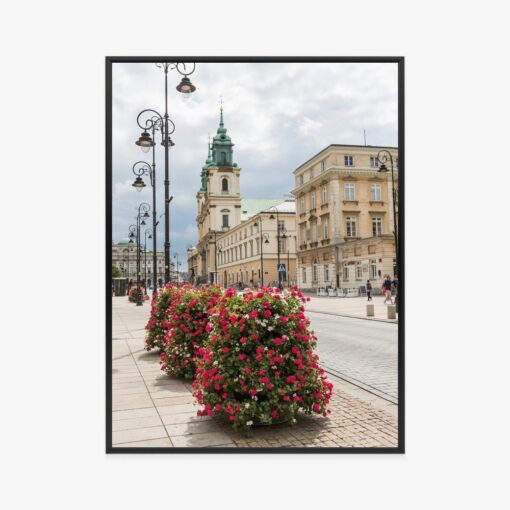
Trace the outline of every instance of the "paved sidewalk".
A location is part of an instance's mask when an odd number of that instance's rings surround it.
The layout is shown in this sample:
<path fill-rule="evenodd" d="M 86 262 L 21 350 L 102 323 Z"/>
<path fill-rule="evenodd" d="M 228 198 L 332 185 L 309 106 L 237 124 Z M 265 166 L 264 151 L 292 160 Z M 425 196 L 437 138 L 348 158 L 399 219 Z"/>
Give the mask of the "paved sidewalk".
<path fill-rule="evenodd" d="M 356 318 L 362 318 L 370 320 L 385 321 L 397 324 L 398 320 L 387 319 L 387 305 L 384 305 L 384 296 L 374 296 L 369 303 L 366 297 L 357 297 L 345 298 L 318 296 L 307 293 L 305 294 L 312 299 L 306 306 L 307 311 L 311 311 Z M 374 317 L 367 317 L 366 312 L 366 307 L 367 303 L 374 304 Z"/>
<path fill-rule="evenodd" d="M 113 447 L 327 447 L 397 447 L 397 406 L 339 379 L 329 377 L 335 386 L 330 407 L 333 412 L 327 417 L 298 415 L 298 423 L 294 426 L 282 425 L 256 428 L 250 438 L 232 430 L 229 424 L 217 418 L 195 416 L 198 408 L 191 393 L 191 384 L 178 379 L 169 377 L 159 370 L 159 354 L 144 351 L 145 326 L 150 310 L 149 306 L 138 307 L 128 301 L 126 297 L 113 297 L 113 394 L 112 435 Z"/>

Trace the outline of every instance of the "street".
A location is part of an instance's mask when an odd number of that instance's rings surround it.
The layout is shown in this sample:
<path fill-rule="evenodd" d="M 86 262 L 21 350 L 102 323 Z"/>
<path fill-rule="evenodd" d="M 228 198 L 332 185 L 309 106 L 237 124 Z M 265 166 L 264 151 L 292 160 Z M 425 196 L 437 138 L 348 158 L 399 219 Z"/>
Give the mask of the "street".
<path fill-rule="evenodd" d="M 318 350 L 321 365 L 329 372 L 328 378 L 335 385 L 330 407 L 332 413 L 326 417 L 300 414 L 296 426 L 276 425 L 253 429 L 253 437 L 247 437 L 219 419 L 197 416 L 198 406 L 191 390 L 191 382 L 167 376 L 160 371 L 158 351 L 147 353 L 144 349 L 145 328 L 150 310 L 148 304 L 137 306 L 124 297 L 113 297 L 112 352 L 113 356 L 112 387 L 112 443 L 114 447 L 250 447 L 395 447 L 398 439 L 397 420 L 398 408 L 392 395 L 396 393 L 396 324 L 349 318 L 314 312 L 307 312 L 319 337 Z"/>
<path fill-rule="evenodd" d="M 321 365 L 328 371 L 351 382 L 377 394 L 393 402 L 398 404 L 398 364 L 398 324 L 346 317 L 316 312 L 307 311 L 311 324 L 318 338 L 318 346 L 317 351 L 320 357 Z"/>

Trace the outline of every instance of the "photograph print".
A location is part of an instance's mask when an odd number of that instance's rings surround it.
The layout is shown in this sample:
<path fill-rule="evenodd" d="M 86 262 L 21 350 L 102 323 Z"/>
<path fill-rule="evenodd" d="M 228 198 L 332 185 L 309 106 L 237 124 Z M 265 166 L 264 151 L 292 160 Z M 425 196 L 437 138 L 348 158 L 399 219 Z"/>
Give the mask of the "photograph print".
<path fill-rule="evenodd" d="M 106 452 L 111 453 L 253 452 L 294 453 L 404 453 L 404 196 L 404 59 L 400 57 L 348 58 L 106 57 L 106 232 L 107 296 L 106 363 Z"/>

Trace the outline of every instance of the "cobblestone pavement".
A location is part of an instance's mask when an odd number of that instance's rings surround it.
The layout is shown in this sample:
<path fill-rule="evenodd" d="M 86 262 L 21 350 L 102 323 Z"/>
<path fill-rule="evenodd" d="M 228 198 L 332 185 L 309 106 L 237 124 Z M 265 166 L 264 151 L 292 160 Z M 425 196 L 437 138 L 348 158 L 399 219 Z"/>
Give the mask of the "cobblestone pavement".
<path fill-rule="evenodd" d="M 317 349 L 322 366 L 329 371 L 356 384 L 360 383 L 363 387 L 397 403 L 398 395 L 398 325 L 389 323 L 363 320 L 307 311 L 311 324 L 318 338 L 318 345 Z"/>
<path fill-rule="evenodd" d="M 192 396 L 190 383 L 167 376 L 159 370 L 159 354 L 144 352 L 143 345 L 145 333 L 144 327 L 148 317 L 149 306 L 136 307 L 124 297 L 114 297 L 113 302 L 113 385 L 112 442 L 114 447 L 242 447 L 250 448 L 265 447 L 397 447 L 397 406 L 335 377 L 330 377 L 335 386 L 331 406 L 332 413 L 328 417 L 299 415 L 296 426 L 283 425 L 255 428 L 251 438 L 233 431 L 229 425 L 217 418 L 196 417 L 198 407 Z"/>

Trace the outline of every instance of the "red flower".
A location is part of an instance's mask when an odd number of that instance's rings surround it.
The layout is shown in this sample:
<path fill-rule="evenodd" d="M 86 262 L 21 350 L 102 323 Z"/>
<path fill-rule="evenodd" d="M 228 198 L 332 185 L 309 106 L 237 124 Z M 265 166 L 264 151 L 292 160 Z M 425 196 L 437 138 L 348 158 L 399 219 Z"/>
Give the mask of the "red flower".
<path fill-rule="evenodd" d="M 272 315 L 271 311 L 266 309 L 264 312 L 264 316 L 267 318 L 271 316 Z"/>

